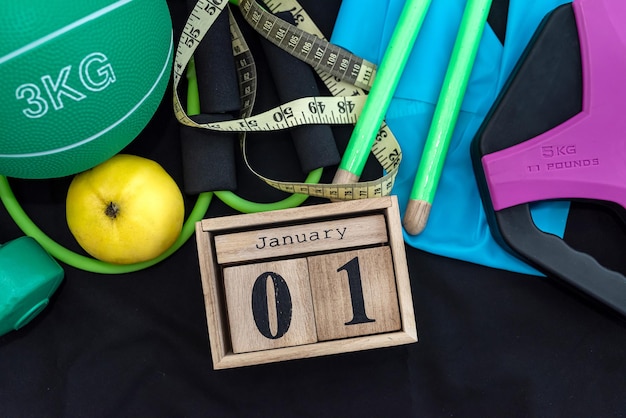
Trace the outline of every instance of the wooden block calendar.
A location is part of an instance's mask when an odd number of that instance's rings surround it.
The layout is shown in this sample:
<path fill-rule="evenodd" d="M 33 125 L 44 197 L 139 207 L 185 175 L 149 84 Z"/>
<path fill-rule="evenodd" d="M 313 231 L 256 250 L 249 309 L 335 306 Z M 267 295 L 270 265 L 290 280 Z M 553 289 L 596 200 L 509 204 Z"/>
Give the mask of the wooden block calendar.
<path fill-rule="evenodd" d="M 255 214 L 246 214 L 207 219 L 197 223 L 196 233 L 210 344 L 214 368 L 221 369 L 384 347 L 417 342 L 417 333 L 400 219 L 396 196 L 331 203 Z"/>

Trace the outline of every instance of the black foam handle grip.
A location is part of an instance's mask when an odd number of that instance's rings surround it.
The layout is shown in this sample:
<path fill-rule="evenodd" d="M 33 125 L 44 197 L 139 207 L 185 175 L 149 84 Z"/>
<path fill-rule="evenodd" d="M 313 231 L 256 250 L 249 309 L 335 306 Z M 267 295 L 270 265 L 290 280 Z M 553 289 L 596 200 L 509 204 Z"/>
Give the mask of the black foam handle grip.
<path fill-rule="evenodd" d="M 192 195 L 204 192 L 227 190 L 233 191 L 237 189 L 236 172 L 235 145 L 238 140 L 237 133 L 213 131 L 181 125 L 180 135 L 183 170 L 183 186 L 185 193 Z M 201 114 L 190 117 L 198 123 L 208 123 L 232 119 L 232 115 L 224 114 L 213 115 Z"/>
<path fill-rule="evenodd" d="M 282 103 L 305 97 L 320 96 L 319 90 L 314 72 L 310 66 L 279 48 L 263 38 L 262 44 L 277 91 L 278 97 Z M 332 130 L 329 125 L 303 125 L 291 129 L 290 131 L 302 170 L 306 172 L 322 167 L 328 167 L 338 164 L 341 158 L 334 137 Z M 292 24 L 293 18 L 290 12 L 277 13 L 276 16 Z"/>
<path fill-rule="evenodd" d="M 236 68 L 233 57 L 229 18 L 227 10 L 224 10 L 217 18 L 194 52 L 194 61 L 196 70 L 201 113 L 207 114 L 218 113 L 227 113 L 238 114 L 241 106 L 239 89 Z M 187 6 L 190 11 L 197 1 L 187 0 Z"/>
<path fill-rule="evenodd" d="M 515 249 L 514 253 L 523 258 L 529 263 L 550 276 L 555 277 L 582 293 L 611 308 L 620 314 L 626 317 L 626 277 L 599 264 L 594 258 L 587 254 L 576 250 L 569 246 L 565 241 L 554 235 L 546 233 L 538 229 L 532 220 L 529 205 L 519 205 L 496 212 L 496 217 L 500 233 L 498 237 L 502 244 Z"/>

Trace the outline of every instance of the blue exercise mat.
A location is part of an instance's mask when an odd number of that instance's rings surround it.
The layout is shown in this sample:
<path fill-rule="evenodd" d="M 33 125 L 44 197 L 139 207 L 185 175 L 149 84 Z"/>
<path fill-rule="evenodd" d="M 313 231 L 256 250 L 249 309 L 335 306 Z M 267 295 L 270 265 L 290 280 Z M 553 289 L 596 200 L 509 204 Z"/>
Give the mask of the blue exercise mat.
<path fill-rule="evenodd" d="M 544 16 L 558 6 L 568 2 L 561 0 L 510 0 L 505 42 L 503 46 L 490 27 L 486 25 L 479 49 L 426 228 L 421 234 L 414 236 L 404 233 L 405 242 L 413 247 L 436 254 L 496 268 L 534 275 L 544 275 L 498 246 L 491 235 L 475 179 L 469 150 L 470 143 L 534 32 Z M 443 80 L 466 2 L 465 0 L 433 0 L 385 119 L 399 142 L 403 152 L 403 158 L 392 193 L 397 195 L 403 216 Z M 344 0 L 340 9 L 331 41 L 364 58 L 376 63 L 380 62 L 405 0 L 391 0 L 384 2 L 373 0 Z M 531 211 L 535 224 L 544 231 L 563 237 L 569 209 L 569 202 L 543 202 L 534 204 Z"/>

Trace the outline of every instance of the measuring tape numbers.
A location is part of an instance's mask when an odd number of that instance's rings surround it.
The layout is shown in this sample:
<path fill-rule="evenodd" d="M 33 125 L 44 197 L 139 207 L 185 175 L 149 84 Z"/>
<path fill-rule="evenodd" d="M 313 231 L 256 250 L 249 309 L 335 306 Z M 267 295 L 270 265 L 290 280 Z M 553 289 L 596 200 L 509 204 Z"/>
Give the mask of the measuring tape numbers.
<path fill-rule="evenodd" d="M 276 181 L 265 177 L 251 167 L 246 154 L 246 133 L 282 130 L 309 124 L 355 124 L 361 112 L 376 73 L 376 66 L 327 41 L 312 20 L 295 0 L 264 0 L 265 8 L 253 0 L 240 0 L 238 6 L 243 18 L 263 37 L 284 50 L 312 66 L 333 96 L 307 97 L 288 102 L 256 115 L 252 115 L 256 90 L 256 71 L 253 57 L 231 12 L 227 0 L 198 0 L 187 20 L 178 43 L 173 70 L 174 112 L 179 122 L 187 126 L 218 131 L 240 132 L 241 144 L 245 164 L 254 174 L 269 185 L 285 192 L 341 200 L 361 199 L 388 195 L 391 191 L 402 156 L 400 146 L 388 126 L 383 122 L 371 151 L 385 171 L 385 175 L 375 180 L 348 184 L 312 184 L 301 182 Z M 195 123 L 184 110 L 178 94 L 178 88 L 195 50 L 221 12 L 230 12 L 231 34 L 242 105 L 241 118 L 227 121 L 203 124 Z M 291 11 L 298 26 L 292 25 L 271 13 L 279 11 Z"/>

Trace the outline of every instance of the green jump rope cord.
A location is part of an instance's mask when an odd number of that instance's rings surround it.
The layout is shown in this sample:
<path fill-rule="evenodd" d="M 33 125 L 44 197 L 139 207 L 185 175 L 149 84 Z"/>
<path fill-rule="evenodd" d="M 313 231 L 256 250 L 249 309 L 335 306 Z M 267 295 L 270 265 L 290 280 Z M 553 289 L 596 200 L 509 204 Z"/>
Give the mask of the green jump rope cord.
<path fill-rule="evenodd" d="M 102 261 L 79 254 L 64 247 L 53 240 L 38 227 L 34 223 L 25 212 L 18 202 L 5 176 L 0 176 L 0 197 L 5 207 L 15 222 L 26 235 L 35 239 L 51 256 L 69 265 L 79 269 L 96 273 L 113 274 L 129 273 L 147 268 L 167 258 L 182 246 L 195 231 L 195 223 L 202 219 L 208 208 L 212 199 L 212 193 L 203 193 L 199 195 L 195 205 L 188 218 L 183 225 L 180 235 L 171 247 L 158 257 L 144 262 L 129 264 L 115 264 Z"/>

